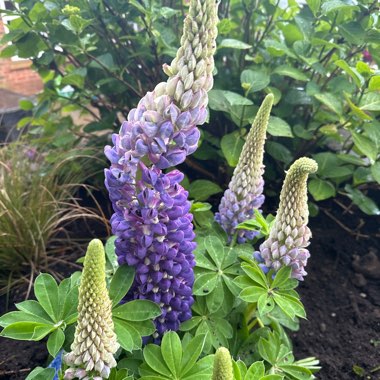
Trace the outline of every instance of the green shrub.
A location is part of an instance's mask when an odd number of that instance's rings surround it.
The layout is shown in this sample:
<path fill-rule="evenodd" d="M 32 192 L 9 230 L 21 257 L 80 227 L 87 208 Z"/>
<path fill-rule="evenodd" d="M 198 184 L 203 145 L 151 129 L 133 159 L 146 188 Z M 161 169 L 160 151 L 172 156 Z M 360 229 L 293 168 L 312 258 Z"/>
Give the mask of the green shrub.
<path fill-rule="evenodd" d="M 203 129 L 202 145 L 193 158 L 187 160 L 188 165 L 204 177 L 225 186 L 237 161 L 247 130 L 265 94 L 271 92 L 275 95 L 275 114 L 271 119 L 266 164 L 267 195 L 273 195 L 278 191 L 280 174 L 294 159 L 306 154 L 317 160 L 320 170 L 311 180 L 309 189 L 316 202 L 334 197 L 339 193 L 348 197 L 368 215 L 379 214 L 380 210 L 367 195 L 368 190 L 374 189 L 380 181 L 380 165 L 378 158 L 380 147 L 380 77 L 377 68 L 380 63 L 379 46 L 380 36 L 377 1 L 309 0 L 304 5 L 291 0 L 286 4 L 273 1 L 233 0 L 221 4 L 219 11 L 220 20 L 216 59 L 217 72 L 214 90 L 210 95 L 210 124 Z M 90 138 L 90 144 L 101 146 L 111 130 L 116 131 L 128 112 L 142 95 L 162 79 L 160 66 L 174 56 L 180 33 L 182 16 L 186 8 L 168 1 L 147 0 L 123 2 L 113 1 L 54 1 L 20 0 L 16 14 L 21 16 L 9 24 L 10 33 L 4 37 L 3 42 L 13 41 L 2 53 L 2 57 L 15 55 L 32 58 L 34 66 L 44 80 L 45 86 L 31 117 L 21 120 L 20 126 L 31 123 L 33 133 L 40 133 L 45 140 L 51 138 L 54 146 L 68 147 L 77 144 L 83 137 Z M 91 116 L 91 120 L 75 126 L 67 112 L 81 112 Z M 34 104 L 22 102 L 25 109 L 32 109 Z"/>

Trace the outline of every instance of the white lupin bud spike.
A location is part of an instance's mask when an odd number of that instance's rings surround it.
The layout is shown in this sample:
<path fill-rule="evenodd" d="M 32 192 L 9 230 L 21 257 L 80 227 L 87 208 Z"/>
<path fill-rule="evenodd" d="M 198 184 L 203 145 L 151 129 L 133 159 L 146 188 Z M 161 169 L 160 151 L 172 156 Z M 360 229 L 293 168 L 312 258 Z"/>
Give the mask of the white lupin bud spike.
<path fill-rule="evenodd" d="M 290 224 L 293 220 L 294 227 L 291 224 L 290 228 L 299 227 L 308 223 L 308 217 L 309 215 L 307 203 L 307 181 L 308 175 L 317 171 L 318 167 L 317 163 L 313 159 L 302 157 L 295 161 L 287 172 L 280 196 L 280 203 L 276 219 L 276 223 L 278 222 L 282 224 L 286 222 L 288 228 L 289 226 L 285 219 L 289 216 Z M 293 216 L 289 215 L 293 212 Z"/>
<path fill-rule="evenodd" d="M 175 77 L 179 78 L 174 91 L 170 85 L 167 89 L 167 95 L 175 94 L 174 97 L 183 112 L 191 105 L 191 99 L 186 101 L 182 100 L 185 91 L 191 91 L 193 96 L 203 88 L 206 92 L 210 90 L 213 82 L 212 77 L 212 73 L 214 69 L 214 60 L 213 55 L 216 49 L 217 23 L 217 6 L 214 0 L 191 0 L 190 5 L 189 12 L 184 22 L 183 34 L 181 40 L 181 46 L 178 51 L 170 66 L 165 64 L 163 67 L 164 71 L 169 77 L 168 81 L 172 84 L 174 84 L 171 79 Z M 207 98 L 205 98 L 206 103 L 198 106 L 207 106 Z M 198 85 L 203 82 L 202 88 Z"/>
<path fill-rule="evenodd" d="M 257 190 L 257 187 L 261 182 L 264 169 L 263 161 L 264 151 L 264 146 L 266 138 L 266 133 L 274 98 L 272 94 L 268 94 L 265 98 L 259 109 L 249 132 L 233 176 L 229 187 L 238 195 L 243 192 L 256 194 Z"/>
<path fill-rule="evenodd" d="M 105 277 L 105 256 L 103 244 L 100 240 L 95 239 L 90 242 L 86 253 L 79 291 L 78 320 L 74 337 L 74 341 L 71 346 L 71 353 L 67 354 L 64 359 L 69 366 L 75 364 L 82 371 L 91 371 L 95 370 L 101 378 L 108 378 L 110 368 L 117 366 L 113 356 L 119 347 L 117 342 L 112 319 L 112 303 L 109 297 Z M 64 377 L 69 379 L 72 373 L 71 368 Z"/>

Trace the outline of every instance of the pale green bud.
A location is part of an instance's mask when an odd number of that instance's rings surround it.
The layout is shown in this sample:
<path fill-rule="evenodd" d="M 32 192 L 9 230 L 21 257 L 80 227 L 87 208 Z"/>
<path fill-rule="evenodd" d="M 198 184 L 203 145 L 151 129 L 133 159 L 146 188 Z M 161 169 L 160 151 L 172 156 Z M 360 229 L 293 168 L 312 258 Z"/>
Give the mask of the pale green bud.
<path fill-rule="evenodd" d="M 264 146 L 266 138 L 266 133 L 274 98 L 272 94 L 267 95 L 259 109 L 249 132 L 237 166 L 234 171 L 234 174 L 229 187 L 239 197 L 245 198 L 249 194 L 259 195 L 262 191 L 263 182 L 262 177 L 264 169 L 263 160 L 264 150 Z"/>
<path fill-rule="evenodd" d="M 228 348 L 221 347 L 216 351 L 215 355 L 213 371 L 212 380 L 233 380 L 233 373 L 232 360 Z"/>

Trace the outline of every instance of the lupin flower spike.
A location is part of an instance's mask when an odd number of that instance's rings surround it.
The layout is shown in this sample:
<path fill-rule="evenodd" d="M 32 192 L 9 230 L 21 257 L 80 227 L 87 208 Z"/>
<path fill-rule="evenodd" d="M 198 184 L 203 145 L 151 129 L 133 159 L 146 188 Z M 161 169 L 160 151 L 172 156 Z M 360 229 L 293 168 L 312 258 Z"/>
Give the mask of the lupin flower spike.
<path fill-rule="evenodd" d="M 113 147 L 105 147 L 105 154 L 111 162 L 111 168 L 105 171 L 107 188 L 115 212 L 111 218 L 112 230 L 117 237 L 115 244 L 119 264 L 133 265 L 136 269 L 135 281 L 126 298 L 149 299 L 159 304 L 163 314 L 155 320 L 157 331 L 153 336 L 158 339 L 167 330 L 177 330 L 180 323 L 191 317 L 192 289 L 194 278 L 193 268 L 195 264 L 193 252 L 195 245 L 190 205 L 187 199 L 188 193 L 179 185 L 184 176 L 176 170 L 164 175 L 162 170 L 183 162 L 187 156 L 196 150 L 200 134 L 197 125 L 203 124 L 206 119 L 208 98 L 207 93 L 212 87 L 213 56 L 217 31 L 217 5 L 214 0 L 191 0 L 189 12 L 186 18 L 180 48 L 171 65 L 164 65 L 164 71 L 169 76 L 168 81 L 158 84 L 153 91 L 146 94 L 135 109 L 131 110 L 119 133 L 113 135 Z"/>
<path fill-rule="evenodd" d="M 122 177 L 128 174 L 134 178 L 138 163 L 146 155 L 157 168 L 164 169 L 182 163 L 188 155 L 196 150 L 200 134 L 197 125 L 202 125 L 206 121 L 208 97 L 207 93 L 213 86 L 212 72 L 214 68 L 213 54 L 216 48 L 215 41 L 217 33 L 217 6 L 214 0 L 191 0 L 189 12 L 185 20 L 181 44 L 176 57 L 170 66 L 164 65 L 163 69 L 169 77 L 167 82 L 158 83 L 153 92 L 148 92 L 139 102 L 137 108 L 131 110 L 126 121 L 122 125 L 119 134 L 113 134 L 114 147 L 106 147 L 105 153 L 112 164 L 111 170 L 115 177 Z"/>
<path fill-rule="evenodd" d="M 310 256 L 309 252 L 306 248 L 309 244 L 309 240 L 311 236 L 311 232 L 308 226 L 307 183 L 308 175 L 317 171 L 318 165 L 313 159 L 302 157 L 294 162 L 288 171 L 281 191 L 279 207 L 273 227 L 271 229 L 268 239 L 261 244 L 260 248 L 260 252 L 255 252 L 254 256 L 261 263 L 260 265 L 265 272 L 272 268 L 276 272 L 283 266 L 292 266 L 292 277 L 302 281 L 307 272 L 304 269 Z"/>
<path fill-rule="evenodd" d="M 215 354 L 213 371 L 212 380 L 234 380 L 233 373 L 232 360 L 228 349 L 224 347 L 219 347 Z"/>
<path fill-rule="evenodd" d="M 225 192 L 219 207 L 219 211 L 215 216 L 216 221 L 222 226 L 231 240 L 235 232 L 235 227 L 239 224 L 254 217 L 254 209 L 259 209 L 264 201 L 263 189 L 264 185 L 263 174 L 264 170 L 263 159 L 267 127 L 273 103 L 273 95 L 269 93 L 264 100 L 256 116 L 246 140 L 246 141 L 228 188 Z M 238 243 L 243 243 L 248 239 L 252 239 L 259 233 L 254 231 L 239 230 L 237 234 L 237 239 Z"/>
<path fill-rule="evenodd" d="M 86 253 L 79 291 L 78 319 L 74 337 L 74 341 L 71 346 L 71 352 L 65 355 L 64 360 L 70 367 L 65 373 L 64 379 L 108 379 L 111 369 L 117 365 L 113 355 L 119 347 L 115 336 L 111 310 L 112 304 L 106 287 L 105 272 L 105 256 L 103 244 L 100 240 L 95 239 L 90 242 Z"/>

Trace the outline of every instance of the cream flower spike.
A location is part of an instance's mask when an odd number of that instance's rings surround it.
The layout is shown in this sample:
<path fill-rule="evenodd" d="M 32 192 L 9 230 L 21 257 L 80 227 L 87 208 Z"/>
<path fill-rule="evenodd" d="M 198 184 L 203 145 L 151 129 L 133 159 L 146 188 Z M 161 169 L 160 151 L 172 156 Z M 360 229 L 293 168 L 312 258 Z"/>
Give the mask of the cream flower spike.
<path fill-rule="evenodd" d="M 108 379 L 111 369 L 117 365 L 114 356 L 119 346 L 116 340 L 112 318 L 112 303 L 110 299 L 106 285 L 105 274 L 105 254 L 102 241 L 95 239 L 90 242 L 86 253 L 79 291 L 78 319 L 74 337 L 74 341 L 71 346 L 71 352 L 64 356 L 64 361 L 71 367 L 66 371 L 64 379 Z"/>
<path fill-rule="evenodd" d="M 307 227 L 309 215 L 307 201 L 307 181 L 308 175 L 317 171 L 318 167 L 317 163 L 312 159 L 304 157 L 297 160 L 293 163 L 288 171 L 281 191 L 279 208 L 276 217 L 275 222 L 271 230 L 268 238 L 260 247 L 260 252 L 255 252 L 254 256 L 261 264 L 262 270 L 267 271 L 272 268 L 277 272 L 283 266 L 292 266 L 292 277 L 302 281 L 307 272 L 304 269 L 310 256 L 309 252 L 306 248 L 309 244 L 309 240 L 311 237 L 311 230 Z"/>

